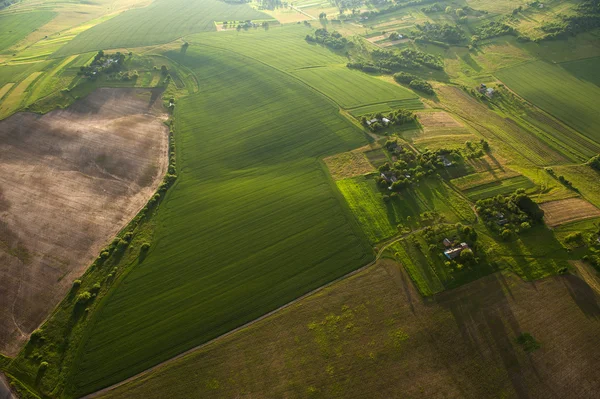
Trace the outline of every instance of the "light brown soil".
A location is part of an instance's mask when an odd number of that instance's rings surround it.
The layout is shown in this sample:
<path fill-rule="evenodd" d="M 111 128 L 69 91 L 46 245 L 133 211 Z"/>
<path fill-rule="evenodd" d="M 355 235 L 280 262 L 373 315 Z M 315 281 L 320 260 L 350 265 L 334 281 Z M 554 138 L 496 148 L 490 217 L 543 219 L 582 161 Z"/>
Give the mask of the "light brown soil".
<path fill-rule="evenodd" d="M 141 89 L 101 89 L 65 110 L 57 110 L 42 116 L 29 113 L 18 113 L 0 123 L 0 352 L 14 356 L 21 345 L 63 297 L 75 279 L 80 276 L 102 247 L 130 220 L 152 195 L 166 170 L 168 145 L 168 130 L 162 122 L 166 117 L 162 110 L 160 92 Z"/>
<path fill-rule="evenodd" d="M 365 154 L 366 151 L 371 150 L 371 146 L 366 146 L 359 149 L 348 152 L 338 154 L 325 158 L 324 161 L 328 168 L 334 180 L 339 180 L 352 177 L 366 174 L 375 171 L 375 167 L 370 163 Z"/>
<path fill-rule="evenodd" d="M 600 387 L 597 366 L 600 361 L 600 308 L 597 295 L 577 276 L 555 277 L 532 283 L 524 282 L 512 274 L 494 274 L 424 302 L 400 267 L 387 259 L 379 264 L 340 282 L 256 324 L 205 347 L 100 396 L 112 398 L 208 397 L 213 398 L 474 398 L 595 398 Z M 515 341 L 521 332 L 529 332 L 541 345 L 540 349 L 528 354 Z"/>
<path fill-rule="evenodd" d="M 547 225 L 551 227 L 555 227 L 566 223 L 600 216 L 600 209 L 599 209 L 584 199 L 578 198 L 569 198 L 569 199 L 547 202 L 540 205 L 540 207 L 545 211 L 544 218 Z"/>
<path fill-rule="evenodd" d="M 460 123 L 448 113 L 443 111 L 441 112 L 417 112 L 418 119 L 422 126 L 426 129 L 453 128 L 463 127 L 462 123 Z"/>

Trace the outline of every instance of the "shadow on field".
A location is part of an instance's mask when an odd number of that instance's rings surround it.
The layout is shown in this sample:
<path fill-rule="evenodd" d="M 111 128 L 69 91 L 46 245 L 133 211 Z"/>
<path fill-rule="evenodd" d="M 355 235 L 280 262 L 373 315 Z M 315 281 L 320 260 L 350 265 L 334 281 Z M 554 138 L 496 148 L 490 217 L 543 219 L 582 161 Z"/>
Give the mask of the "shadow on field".
<path fill-rule="evenodd" d="M 485 282 L 479 281 L 472 283 L 470 290 L 460 289 L 448 292 L 439 296 L 438 304 L 451 312 L 460 332 L 465 345 L 473 351 L 474 357 L 479 357 L 480 361 L 491 360 L 496 364 L 497 370 L 501 370 L 506 373 L 518 398 L 530 398 L 528 388 L 522 370 L 523 354 L 517 352 L 514 342 L 516 338 L 522 331 L 508 301 L 507 295 L 512 296 L 507 283 L 501 274 L 488 277 Z M 481 397 L 485 397 L 487 392 L 480 392 Z M 527 364 L 528 369 L 533 365 Z"/>
<path fill-rule="evenodd" d="M 599 297 L 590 286 L 577 276 L 568 275 L 560 278 L 575 303 L 586 316 L 592 318 L 600 318 L 600 312 Z"/>

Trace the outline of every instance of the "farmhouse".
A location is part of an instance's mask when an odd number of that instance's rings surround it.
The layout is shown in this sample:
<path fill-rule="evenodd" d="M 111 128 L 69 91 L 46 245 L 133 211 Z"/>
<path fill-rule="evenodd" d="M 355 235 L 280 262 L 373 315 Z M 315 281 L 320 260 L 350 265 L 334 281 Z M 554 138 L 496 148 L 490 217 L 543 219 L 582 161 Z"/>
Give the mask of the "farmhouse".
<path fill-rule="evenodd" d="M 452 163 L 446 156 L 442 155 L 439 158 L 442 162 L 445 167 L 449 167 L 452 166 Z"/>
<path fill-rule="evenodd" d="M 486 96 L 490 98 L 492 98 L 495 92 L 493 88 L 488 88 L 485 93 Z"/>
<path fill-rule="evenodd" d="M 460 245 L 454 248 L 449 249 L 445 251 L 444 250 L 444 255 L 449 259 L 451 260 L 456 258 L 457 257 L 461 254 L 463 250 L 468 249 L 469 249 L 469 246 L 465 243 L 461 243 Z"/>
<path fill-rule="evenodd" d="M 369 124 L 369 126 L 374 123 L 378 122 L 378 119 L 374 118 L 375 119 L 367 120 L 366 122 L 368 126 Z"/>
<path fill-rule="evenodd" d="M 384 117 L 383 119 L 382 117 L 382 122 L 386 125 L 390 123 L 390 120 L 389 119 Z"/>

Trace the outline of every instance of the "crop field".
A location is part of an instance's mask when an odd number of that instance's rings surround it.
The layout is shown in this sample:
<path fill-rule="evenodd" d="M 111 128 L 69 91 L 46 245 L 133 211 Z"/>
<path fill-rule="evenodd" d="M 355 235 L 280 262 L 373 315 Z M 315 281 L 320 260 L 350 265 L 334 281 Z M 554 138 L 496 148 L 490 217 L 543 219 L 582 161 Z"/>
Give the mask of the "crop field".
<path fill-rule="evenodd" d="M 375 172 L 375 169 L 365 154 L 365 152 L 370 150 L 370 146 L 365 146 L 365 147 L 352 151 L 334 155 L 323 160 L 327 166 L 334 180 L 339 180 Z"/>
<path fill-rule="evenodd" d="M 159 362 L 226 332 L 290 301 L 300 295 L 369 262 L 372 258 L 371 249 L 317 158 L 358 147 L 366 143 L 360 131 L 340 116 L 328 101 L 302 85 L 267 66 L 220 50 L 189 46 L 184 64 L 195 72 L 203 91 L 180 100 L 176 109 L 178 136 L 180 174 L 177 184 L 168 194 L 157 215 L 157 229 L 152 248 L 141 264 L 133 269 L 102 304 L 77 359 L 72 381 L 75 386 L 73 395 L 80 395 L 121 380 Z"/>
<path fill-rule="evenodd" d="M 596 104 L 600 103 L 600 87 L 592 83 L 578 79 L 569 73 L 564 68 L 539 61 L 501 70 L 495 73 L 506 85 L 529 101 L 555 116 L 596 142 L 600 142 L 600 136 L 597 127 L 600 123 L 600 115 L 597 111 Z"/>
<path fill-rule="evenodd" d="M 349 109 L 349 112 L 352 116 L 357 117 L 368 114 L 373 114 L 379 112 L 385 113 L 394 111 L 400 108 L 404 109 L 413 110 L 419 110 L 425 108 L 419 97 L 398 101 L 394 101 L 384 104 L 377 104 L 362 106 L 357 107 Z"/>
<path fill-rule="evenodd" d="M 56 14 L 52 12 L 42 11 L 31 12 L 16 14 L 0 14 L 0 26 L 2 26 L 2 30 L 0 32 L 0 53 L 4 52 L 13 45 L 33 31 L 51 20 Z"/>
<path fill-rule="evenodd" d="M 562 63 L 560 66 L 574 76 L 580 80 L 590 82 L 600 87 L 600 77 L 597 71 L 600 61 L 600 57 L 593 57 L 580 60 L 569 62 Z"/>
<path fill-rule="evenodd" d="M 518 189 L 529 189 L 535 187 L 535 184 L 524 176 L 516 176 L 505 179 L 491 182 L 466 189 L 464 193 L 470 200 L 475 201 L 499 195 L 505 195 L 513 192 Z"/>
<path fill-rule="evenodd" d="M 19 105 L 23 103 L 25 99 L 25 94 L 30 86 L 43 72 L 34 72 L 18 84 L 2 102 L 0 105 L 0 117 L 7 116 L 10 112 L 19 107 Z"/>
<path fill-rule="evenodd" d="M 451 180 L 451 183 L 461 190 L 467 190 L 495 182 L 500 182 L 500 181 L 519 176 L 518 172 L 508 169 L 494 169 L 487 171 L 479 172 L 471 174 Z"/>
<path fill-rule="evenodd" d="M 563 200 L 548 202 L 541 205 L 542 210 L 545 212 L 544 217 L 545 222 L 548 226 L 553 227 L 572 222 L 600 216 L 600 209 L 599 209 L 590 203 L 580 198 L 572 198 Z"/>
<path fill-rule="evenodd" d="M 127 11 L 87 30 L 78 35 L 70 42 L 55 53 L 64 56 L 84 52 L 104 49 L 136 47 L 169 42 L 190 33 L 215 30 L 214 21 L 237 20 L 262 20 L 269 19 L 268 15 L 255 10 L 246 4 L 232 4 L 217 0 L 199 0 L 195 1 L 181 0 L 157 0 L 148 6 Z"/>
<path fill-rule="evenodd" d="M 360 71 L 352 70 L 343 66 L 338 67 L 310 68 L 295 70 L 293 74 L 328 97 L 332 99 L 343 108 L 349 108 L 356 107 L 363 104 L 386 103 L 398 100 L 411 99 L 419 97 L 411 91 L 404 88 L 399 85 L 378 79 Z"/>
<path fill-rule="evenodd" d="M 400 194 L 398 199 L 392 199 L 388 202 L 385 202 L 372 176 L 336 181 L 338 187 L 346 199 L 355 216 L 372 243 L 376 243 L 390 237 L 398 232 L 399 228 L 408 229 L 420 227 L 421 214 L 427 211 L 436 211 L 443 215 L 446 221 L 453 223 L 470 220 L 475 216 L 467 202 L 441 181 L 433 179 L 419 183 L 418 189 L 409 189 Z"/>
<path fill-rule="evenodd" d="M 151 101 L 151 92 L 103 89 L 65 110 L 56 110 L 42 116 L 26 113 L 16 114 L 0 122 L 0 195 L 3 215 L 0 227 L 0 255 L 3 266 L 0 277 L 3 282 L 2 302 L 15 305 L 0 307 L 0 351 L 14 355 L 30 333 L 39 325 L 98 254 L 99 250 L 137 211 L 150 198 L 165 172 L 167 145 L 164 126 L 159 118 L 163 110 Z"/>
<path fill-rule="evenodd" d="M 598 189 L 598 181 L 600 181 L 600 172 L 596 171 L 587 165 L 577 165 L 575 166 L 560 166 L 555 168 L 557 175 L 563 175 L 567 180 L 571 181 L 573 185 L 585 199 L 600 208 L 600 193 Z"/>
<path fill-rule="evenodd" d="M 159 399 L 164 391 L 175 397 L 199 397 L 232 398 L 240 396 L 289 398 L 320 397 L 371 397 L 376 398 L 407 397 L 494 398 L 537 397 L 550 389 L 557 397 L 593 397 L 600 387 L 595 370 L 587 361 L 600 358 L 597 338 L 600 333 L 599 307 L 589 287 L 575 276 L 556 277 L 529 284 L 510 273 L 496 273 L 454 290 L 438 295 L 434 303 L 424 303 L 402 268 L 389 260 L 383 260 L 377 265 L 305 299 L 275 315 L 136 379 L 100 396 L 109 399 Z M 515 341 L 521 332 L 529 332 L 542 345 L 535 353 L 527 353 Z M 557 364 L 568 364 L 570 367 L 553 367 Z"/>

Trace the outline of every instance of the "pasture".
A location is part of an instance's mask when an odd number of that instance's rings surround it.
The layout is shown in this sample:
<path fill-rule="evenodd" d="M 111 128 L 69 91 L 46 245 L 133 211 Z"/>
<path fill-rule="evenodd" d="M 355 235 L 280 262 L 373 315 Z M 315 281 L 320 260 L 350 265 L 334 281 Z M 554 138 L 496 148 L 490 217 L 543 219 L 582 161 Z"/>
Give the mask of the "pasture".
<path fill-rule="evenodd" d="M 157 44 L 167 43 L 190 33 L 215 30 L 214 21 L 220 21 L 233 20 L 237 21 L 250 20 L 269 20 L 269 16 L 256 10 L 245 4 L 236 4 L 215 0 L 157 0 L 145 7 L 132 9 L 80 33 L 71 41 L 56 52 L 57 57 L 79 53 L 104 49 L 139 47 Z"/>
<path fill-rule="evenodd" d="M 541 61 L 537 61 L 497 71 L 495 75 L 510 88 L 526 99 L 564 122 L 597 143 L 600 143 L 600 134 L 597 127 L 600 123 L 600 115 L 597 111 L 597 105 L 600 101 L 600 87 L 592 83 L 581 80 L 573 76 L 564 68 Z"/>
<path fill-rule="evenodd" d="M 190 46 L 183 62 L 196 76 L 202 90 L 179 101 L 176 110 L 179 179 L 168 193 L 155 218 L 157 228 L 148 255 L 115 286 L 97 310 L 73 365 L 70 395 L 77 396 L 116 382 L 241 325 L 369 262 L 374 257 L 367 241 L 335 188 L 319 158 L 355 148 L 366 143 L 362 133 L 338 114 L 330 102 L 284 74 L 253 60 L 203 46 Z"/>
<path fill-rule="evenodd" d="M 544 216 L 544 220 L 547 225 L 551 227 L 556 227 L 560 225 L 585 219 L 599 217 L 600 215 L 600 209 L 599 209 L 590 203 L 580 198 L 572 198 L 563 200 L 547 202 L 540 205 L 541 209 L 545 212 Z"/>
<path fill-rule="evenodd" d="M 437 295 L 434 302 L 424 303 L 400 266 L 387 259 L 357 275 L 335 284 L 250 327 L 228 336 L 100 396 L 107 399 L 160 399 L 165 391 L 174 397 L 234 398 L 240 396 L 284 398 L 329 397 L 385 398 L 398 397 L 504 398 L 533 397 L 550 389 L 557 397 L 593 397 L 600 388 L 596 370 L 588 362 L 600 357 L 597 338 L 600 333 L 600 309 L 589 287 L 575 276 L 555 277 L 532 283 L 525 282 L 511 273 L 496 273 L 454 290 Z M 523 331 L 531 333 L 542 346 L 535 353 L 526 353 L 516 342 L 516 337 Z M 567 363 L 570 367 L 554 367 Z"/>

